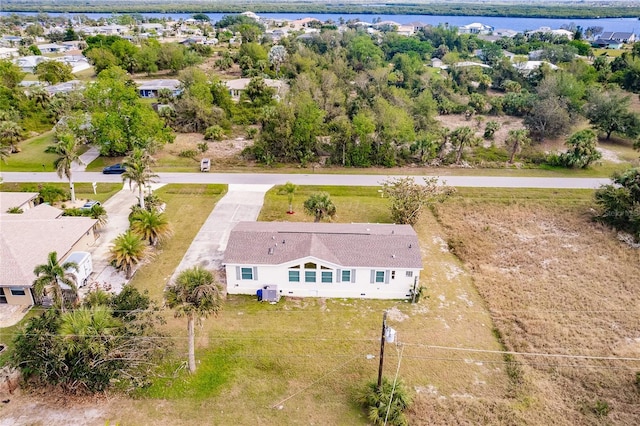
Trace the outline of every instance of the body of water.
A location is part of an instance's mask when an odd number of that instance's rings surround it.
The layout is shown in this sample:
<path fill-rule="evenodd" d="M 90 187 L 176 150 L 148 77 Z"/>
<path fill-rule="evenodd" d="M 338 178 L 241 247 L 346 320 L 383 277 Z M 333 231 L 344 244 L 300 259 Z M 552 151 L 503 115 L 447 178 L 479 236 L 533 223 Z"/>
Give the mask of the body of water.
<path fill-rule="evenodd" d="M 513 17 L 459 16 L 418 15 L 380 15 L 358 14 L 324 14 L 302 13 L 265 13 L 258 16 L 269 19 L 279 19 L 294 20 L 306 17 L 313 17 L 324 22 L 330 20 L 337 23 L 342 17 L 345 21 L 355 19 L 366 22 L 379 18 L 383 21 L 394 21 L 401 24 L 413 22 L 420 22 L 436 26 L 445 23 L 451 26 L 460 26 L 478 22 L 489 25 L 497 29 L 510 29 L 518 31 L 533 30 L 543 26 L 557 29 L 564 25 L 573 23 L 584 28 L 595 26 L 601 26 L 606 31 L 635 32 L 640 31 L 640 21 L 635 18 L 572 19 L 528 18 Z M 149 18 L 170 18 L 174 20 L 191 18 L 194 14 L 180 13 L 143 13 L 142 15 Z M 82 14 L 92 19 L 108 18 L 114 14 L 100 13 L 88 13 Z M 209 13 L 208 15 L 213 23 L 219 20 L 226 14 L 218 13 Z M 49 13 L 50 16 L 67 16 L 72 17 L 78 14 Z M 3 16 L 9 13 L 0 12 Z M 20 13 L 26 15 L 31 13 Z"/>

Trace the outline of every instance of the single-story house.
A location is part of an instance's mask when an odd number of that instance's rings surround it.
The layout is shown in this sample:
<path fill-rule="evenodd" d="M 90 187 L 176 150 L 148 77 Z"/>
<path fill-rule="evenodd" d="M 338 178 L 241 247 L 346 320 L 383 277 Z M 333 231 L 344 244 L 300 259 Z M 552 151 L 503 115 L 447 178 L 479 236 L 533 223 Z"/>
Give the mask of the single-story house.
<path fill-rule="evenodd" d="M 54 43 L 46 43 L 48 44 L 43 44 L 37 45 L 37 46 L 41 53 L 45 54 L 46 53 L 63 53 L 68 51 L 69 47 L 65 45 L 61 45 Z"/>
<path fill-rule="evenodd" d="M 9 59 L 14 58 L 19 56 L 19 50 L 18 48 L 8 47 L 0 47 L 0 59 Z"/>
<path fill-rule="evenodd" d="M 251 80 L 250 78 L 241 78 L 237 79 L 225 81 L 225 83 L 233 100 L 238 101 L 240 98 L 241 94 L 247 87 Z M 278 100 L 283 98 L 287 91 L 289 87 L 286 82 L 280 80 L 268 79 L 263 79 L 265 84 L 269 87 L 275 89 L 275 93 L 274 98 Z"/>
<path fill-rule="evenodd" d="M 6 46 L 13 47 L 18 45 L 22 42 L 23 38 L 21 36 L 17 36 L 7 35 L 8 36 L 3 36 L 0 40 L 0 44 Z"/>
<path fill-rule="evenodd" d="M 46 57 L 38 55 L 33 55 L 27 56 L 17 58 L 12 61 L 20 68 L 22 72 L 30 73 L 34 73 L 36 66 L 42 62 L 52 60 L 51 58 Z"/>
<path fill-rule="evenodd" d="M 45 86 L 44 89 L 50 96 L 52 96 L 58 93 L 69 93 L 84 87 L 84 83 L 79 80 L 73 80 L 64 82 L 49 86 Z"/>
<path fill-rule="evenodd" d="M 66 64 L 72 67 L 72 73 L 76 73 L 92 68 L 87 58 L 82 55 L 67 55 L 62 57 L 52 58 L 55 60 Z"/>
<path fill-rule="evenodd" d="M 182 92 L 181 88 L 181 84 L 179 80 L 175 79 L 155 79 L 153 80 L 137 81 L 139 95 L 144 98 L 157 98 L 161 90 L 166 89 L 170 91 L 173 96 L 178 96 Z"/>
<path fill-rule="evenodd" d="M 36 277 L 33 272 L 35 266 L 46 263 L 49 252 L 56 251 L 61 262 L 72 251 L 86 251 L 96 240 L 94 230 L 97 220 L 85 217 L 62 217 L 62 210 L 43 204 L 32 207 L 36 193 L 24 193 L 20 195 L 13 193 L 0 193 L 0 204 L 2 208 L 0 215 L 0 263 L 0 304 L 29 305 L 35 304 L 32 285 Z M 5 211 L 11 207 L 21 207 L 24 211 L 20 214 L 10 214 Z"/>
<path fill-rule="evenodd" d="M 515 37 L 518 33 L 519 32 L 514 30 L 508 29 L 495 29 L 493 32 L 494 35 L 500 37 L 506 37 L 511 38 Z"/>
<path fill-rule="evenodd" d="M 598 38 L 598 40 L 609 40 L 616 41 L 622 43 L 633 43 L 637 40 L 636 35 L 632 32 L 611 32 L 607 31 L 602 33 Z"/>
<path fill-rule="evenodd" d="M 606 49 L 620 49 L 623 47 L 624 43 L 620 41 L 615 40 L 603 39 L 596 39 L 592 44 L 593 48 L 594 47 Z"/>
<path fill-rule="evenodd" d="M 537 69 L 545 63 L 550 69 L 555 70 L 559 69 L 559 67 L 549 62 L 545 61 L 524 61 L 522 62 L 515 62 L 513 65 L 520 73 L 526 76 L 532 72 L 532 71 Z"/>
<path fill-rule="evenodd" d="M 567 30 L 562 29 L 558 29 L 554 30 L 547 26 L 543 26 L 535 30 L 529 31 L 525 34 L 530 35 L 536 33 L 548 33 L 560 37 L 566 37 L 570 40 L 572 40 L 574 36 L 574 32 Z"/>
<path fill-rule="evenodd" d="M 279 222 L 240 222 L 231 231 L 222 262 L 226 270 L 227 290 L 228 294 L 255 294 L 266 286 L 275 286 L 280 296 L 390 299 L 409 299 L 419 289 L 419 276 L 423 266 L 417 235 L 411 226 L 390 224 L 358 224 Z"/>
<path fill-rule="evenodd" d="M 465 25 L 458 27 L 458 32 L 461 34 L 488 34 L 492 32 L 493 28 L 492 26 L 480 23 L 470 23 L 472 24 Z"/>

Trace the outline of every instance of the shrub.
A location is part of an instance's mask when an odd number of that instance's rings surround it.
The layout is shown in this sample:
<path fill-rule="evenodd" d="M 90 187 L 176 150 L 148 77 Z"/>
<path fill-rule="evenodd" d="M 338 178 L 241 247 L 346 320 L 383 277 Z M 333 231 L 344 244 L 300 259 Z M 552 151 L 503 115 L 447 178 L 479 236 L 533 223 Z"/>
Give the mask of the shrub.
<path fill-rule="evenodd" d="M 395 386 L 384 377 L 382 381 L 382 385 L 379 389 L 376 382 L 367 383 L 361 394 L 357 396 L 357 401 L 366 409 L 368 420 L 375 425 L 407 425 L 408 423 L 403 413 L 411 403 L 411 399 L 403 382 L 398 380 Z"/>
<path fill-rule="evenodd" d="M 10 214 L 22 214 L 23 212 L 23 210 L 19 207 L 9 207 L 6 212 Z"/>
<path fill-rule="evenodd" d="M 60 188 L 56 186 L 48 184 L 46 184 L 40 188 L 39 193 L 41 201 L 51 204 L 60 201 L 68 199 L 67 192 Z"/>
<path fill-rule="evenodd" d="M 208 143 L 204 142 L 197 144 L 197 148 L 200 153 L 203 154 L 208 151 L 209 147 Z"/>
<path fill-rule="evenodd" d="M 207 140 L 221 140 L 224 138 L 225 134 L 224 135 L 224 130 L 221 126 L 217 125 L 214 125 L 209 127 L 205 130 L 204 137 Z"/>
<path fill-rule="evenodd" d="M 500 129 L 500 125 L 498 122 L 494 121 L 488 121 L 485 126 L 485 130 L 483 136 L 486 139 L 493 139 L 495 132 Z"/>
<path fill-rule="evenodd" d="M 190 149 L 189 149 L 181 151 L 178 155 L 181 157 L 188 158 L 195 158 L 197 154 L 198 154 L 196 150 Z"/>

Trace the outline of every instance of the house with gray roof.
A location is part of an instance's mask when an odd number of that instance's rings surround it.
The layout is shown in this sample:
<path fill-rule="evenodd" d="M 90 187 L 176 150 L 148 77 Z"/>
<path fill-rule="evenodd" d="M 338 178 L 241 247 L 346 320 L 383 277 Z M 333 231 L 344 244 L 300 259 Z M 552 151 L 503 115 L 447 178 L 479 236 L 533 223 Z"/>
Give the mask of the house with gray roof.
<path fill-rule="evenodd" d="M 95 243 L 96 237 L 94 230 L 97 220 L 86 217 L 64 217 L 61 210 L 45 204 L 33 206 L 37 193 L 10 193 L 0 192 L 0 304 L 27 305 L 35 304 L 31 286 L 36 277 L 33 272 L 35 266 L 46 263 L 49 252 L 57 252 L 59 261 L 63 262 L 66 256 L 75 251 L 85 251 Z M 19 207 L 24 211 L 20 214 L 12 214 L 5 212 L 12 207 Z"/>
<path fill-rule="evenodd" d="M 358 224 L 275 222 L 240 222 L 231 231 L 222 262 L 226 270 L 227 290 L 228 294 L 255 294 L 266 287 L 276 288 L 279 296 L 390 299 L 409 299 L 419 290 L 419 276 L 423 266 L 417 235 L 411 226 L 390 224 Z"/>
<path fill-rule="evenodd" d="M 136 81 L 138 85 L 138 92 L 140 97 L 147 98 L 157 98 L 161 90 L 166 89 L 174 96 L 178 96 L 182 91 L 180 81 L 176 79 L 156 79 L 152 80 Z"/>
<path fill-rule="evenodd" d="M 601 34 L 598 38 L 599 41 L 615 41 L 621 43 L 632 43 L 636 41 L 636 35 L 632 32 L 614 32 L 606 31 Z"/>

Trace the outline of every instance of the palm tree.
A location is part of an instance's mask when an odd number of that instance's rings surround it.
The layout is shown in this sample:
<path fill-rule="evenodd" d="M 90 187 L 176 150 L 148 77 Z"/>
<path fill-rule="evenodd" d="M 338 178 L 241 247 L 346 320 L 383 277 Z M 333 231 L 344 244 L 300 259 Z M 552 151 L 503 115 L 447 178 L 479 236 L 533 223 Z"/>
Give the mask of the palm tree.
<path fill-rule="evenodd" d="M 336 213 L 336 208 L 330 198 L 330 195 L 326 192 L 319 192 L 311 195 L 304 203 L 304 208 L 307 213 L 314 216 L 314 222 L 319 222 L 326 216 L 333 218 Z"/>
<path fill-rule="evenodd" d="M 82 307 L 71 312 L 67 312 L 60 317 L 59 333 L 65 343 L 71 354 L 76 354 L 81 351 L 87 352 L 86 357 L 90 359 L 90 354 L 105 353 L 105 343 L 122 324 L 119 320 L 113 317 L 111 308 L 103 305 L 98 305 L 91 307 Z"/>
<path fill-rule="evenodd" d="M 141 148 L 134 148 L 125 159 L 123 163 L 126 169 L 122 176 L 123 181 L 129 181 L 130 187 L 134 184 L 137 185 L 139 193 L 139 204 L 142 209 L 145 209 L 144 196 L 143 190 L 145 186 L 156 181 L 157 175 L 152 172 L 150 166 L 153 161 L 153 159 L 147 151 Z"/>
<path fill-rule="evenodd" d="M 510 158 L 509 163 L 513 163 L 516 155 L 521 149 L 524 146 L 530 143 L 530 139 L 528 136 L 528 129 L 515 129 L 509 131 L 508 136 L 505 142 L 507 146 L 511 147 L 511 154 Z"/>
<path fill-rule="evenodd" d="M 69 182 L 72 204 L 76 201 L 74 188 L 72 178 L 72 167 L 73 163 L 83 164 L 80 159 L 79 148 L 80 146 L 76 137 L 71 132 L 64 132 L 56 134 L 57 143 L 51 147 L 50 151 L 58 155 L 58 157 L 54 162 L 54 166 L 59 177 L 66 176 Z"/>
<path fill-rule="evenodd" d="M 459 164 L 460 163 L 463 151 L 466 146 L 471 146 L 477 144 L 478 141 L 474 134 L 473 130 L 467 126 L 464 126 L 457 128 L 452 132 L 451 131 L 450 140 L 453 146 L 457 148 L 457 152 L 455 164 Z"/>
<path fill-rule="evenodd" d="M 94 204 L 90 209 L 89 216 L 93 219 L 97 220 L 97 227 L 102 227 L 107 223 L 108 219 L 107 211 L 103 206 L 98 204 Z"/>
<path fill-rule="evenodd" d="M 55 301 L 59 306 L 64 313 L 64 301 L 62 289 L 62 285 L 68 286 L 76 295 L 77 288 L 72 275 L 67 270 L 72 269 L 77 271 L 78 265 L 74 262 L 67 262 L 60 264 L 57 257 L 57 252 L 49 252 L 47 264 L 37 265 L 34 269 L 34 273 L 37 277 L 33 284 L 33 289 L 35 294 L 39 299 L 46 294 L 48 289 L 53 288 L 53 295 Z"/>
<path fill-rule="evenodd" d="M 0 121 L 0 144 L 9 146 L 11 150 L 10 152 L 14 153 L 18 152 L 17 144 L 22 138 L 22 129 L 16 122 L 7 120 Z"/>
<path fill-rule="evenodd" d="M 0 161 L 1 161 L 6 164 L 7 163 L 7 159 L 11 153 L 12 151 L 10 146 L 8 145 L 0 144 Z"/>
<path fill-rule="evenodd" d="M 189 369 L 192 374 L 196 370 L 195 357 L 195 333 L 194 328 L 195 320 L 201 321 L 210 315 L 216 315 L 221 308 L 222 301 L 221 290 L 219 286 L 215 281 L 212 273 L 197 266 L 183 271 L 178 276 L 174 284 L 168 287 L 165 294 L 166 303 L 168 307 L 175 310 L 175 317 L 181 317 L 186 316 L 188 321 L 188 334 L 189 354 L 188 359 Z"/>
<path fill-rule="evenodd" d="M 133 233 L 148 241 L 150 245 L 155 246 L 159 243 L 172 235 L 172 231 L 168 222 L 165 214 L 161 213 L 154 209 L 152 210 L 139 210 L 131 217 L 131 229 Z"/>
<path fill-rule="evenodd" d="M 295 194 L 297 190 L 297 185 L 293 184 L 292 182 L 288 181 L 281 187 L 279 193 L 287 195 L 288 199 L 289 207 L 288 213 L 293 215 L 293 209 L 292 204 Z"/>
<path fill-rule="evenodd" d="M 143 240 L 138 235 L 134 234 L 128 229 L 125 233 L 121 234 L 115 239 L 110 251 L 111 251 L 110 261 L 114 263 L 116 268 L 120 269 L 125 271 L 126 277 L 129 280 L 132 276 L 133 268 L 148 256 L 148 249 Z"/>

